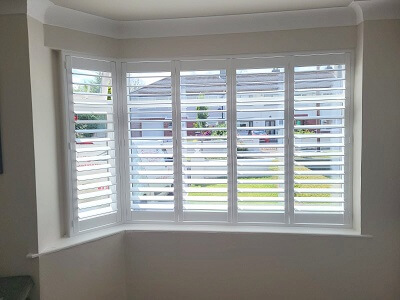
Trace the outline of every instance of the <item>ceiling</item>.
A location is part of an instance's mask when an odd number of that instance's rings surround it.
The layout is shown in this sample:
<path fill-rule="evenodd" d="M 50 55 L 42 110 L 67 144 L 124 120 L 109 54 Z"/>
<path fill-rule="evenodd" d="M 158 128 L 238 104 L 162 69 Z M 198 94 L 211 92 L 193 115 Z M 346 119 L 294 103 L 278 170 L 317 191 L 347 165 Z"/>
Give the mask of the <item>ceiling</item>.
<path fill-rule="evenodd" d="M 121 21 L 168 19 L 196 17 L 233 15 L 242 14 L 259 13 L 326 8 L 341 7 L 348 6 L 353 0 L 141 0 L 74 0 L 49 0 L 56 5 L 111 19 Z"/>

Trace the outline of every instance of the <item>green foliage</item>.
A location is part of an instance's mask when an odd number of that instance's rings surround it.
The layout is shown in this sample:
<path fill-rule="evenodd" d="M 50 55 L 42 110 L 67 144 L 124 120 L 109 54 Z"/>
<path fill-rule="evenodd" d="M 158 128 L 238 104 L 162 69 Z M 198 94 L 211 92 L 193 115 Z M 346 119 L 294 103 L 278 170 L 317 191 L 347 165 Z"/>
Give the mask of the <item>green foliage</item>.
<path fill-rule="evenodd" d="M 204 120 L 208 119 L 209 115 L 208 111 L 207 113 L 208 107 L 206 106 L 198 106 L 197 108 L 196 106 L 196 111 L 198 111 L 197 115 L 197 119 Z M 197 121 L 194 125 L 195 128 L 206 128 L 207 126 L 207 122 L 205 121 Z"/>
<path fill-rule="evenodd" d="M 112 88 L 110 87 L 108 87 L 107 91 L 107 95 L 108 94 L 111 96 L 107 96 L 107 100 L 109 100 L 109 101 L 113 99 L 111 98 L 112 92 Z"/>
<path fill-rule="evenodd" d="M 212 131 L 211 135 L 214 136 L 226 136 L 227 134 L 227 130 L 225 129 L 220 129 L 222 130 L 218 130 Z M 215 127 L 222 128 L 226 128 L 226 124 L 224 123 L 220 123 Z"/>
<path fill-rule="evenodd" d="M 92 77 L 92 79 L 88 79 L 84 80 L 84 84 L 78 85 L 74 87 L 74 91 L 77 92 L 96 93 L 100 93 L 101 89 L 101 87 L 96 85 L 100 85 L 101 83 L 102 78 L 100 77 Z"/>
<path fill-rule="evenodd" d="M 315 134 L 315 132 L 308 129 L 295 129 L 294 132 L 296 134 Z"/>
<path fill-rule="evenodd" d="M 106 129 L 107 124 L 91 123 L 90 124 L 84 123 L 78 123 L 80 124 L 75 124 L 75 129 L 78 130 L 89 130 L 102 129 Z M 82 121 L 83 120 L 106 120 L 106 115 L 104 114 L 78 114 L 80 115 L 76 115 L 78 119 L 78 120 Z M 86 138 L 91 137 L 95 134 L 91 133 L 78 133 L 76 138 Z"/>
<path fill-rule="evenodd" d="M 76 85 L 74 88 L 74 92 L 91 93 L 101 93 L 101 86 L 102 77 L 95 77 L 89 80 L 87 79 L 84 84 L 80 85 Z M 90 123 L 91 124 L 84 123 L 75 124 L 75 130 L 85 130 L 106 129 L 108 124 Z M 106 114 L 78 114 L 74 117 L 79 121 L 90 120 L 90 121 L 97 120 L 106 120 L 107 118 Z M 76 138 L 86 138 L 91 137 L 95 134 L 91 133 L 78 133 Z M 111 101 L 112 89 L 111 87 L 107 87 L 107 94 L 111 95 L 107 96 L 107 100 Z"/>

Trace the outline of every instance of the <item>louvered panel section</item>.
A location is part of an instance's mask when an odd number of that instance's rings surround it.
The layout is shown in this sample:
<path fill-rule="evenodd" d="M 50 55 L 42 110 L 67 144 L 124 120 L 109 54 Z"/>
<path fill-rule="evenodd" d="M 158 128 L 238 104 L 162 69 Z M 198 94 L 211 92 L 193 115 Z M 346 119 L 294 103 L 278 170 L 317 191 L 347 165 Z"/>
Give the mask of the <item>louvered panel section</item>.
<path fill-rule="evenodd" d="M 106 215 L 117 211 L 116 160 L 116 150 L 114 120 L 115 116 L 114 105 L 113 80 L 111 72 L 96 71 L 72 68 L 72 97 L 74 116 L 75 151 L 76 191 L 78 217 L 80 221 L 87 219 Z"/>
<path fill-rule="evenodd" d="M 227 86 L 226 71 L 222 69 L 215 70 L 195 71 L 180 71 L 180 78 L 181 134 L 182 168 L 182 195 L 183 219 L 190 220 L 190 213 L 207 212 L 215 213 L 222 212 L 226 213 L 228 208 L 228 196 L 227 131 Z M 205 214 L 197 220 L 209 221 L 209 214 Z"/>
<path fill-rule="evenodd" d="M 174 161 L 173 154 L 174 150 L 173 143 L 171 72 L 150 72 L 142 73 L 128 71 L 126 75 L 128 119 L 129 159 L 129 179 L 131 210 L 138 213 L 149 213 L 149 217 L 152 212 L 172 212 L 174 208 Z M 140 219 L 142 215 L 137 215 L 135 219 Z"/>
<path fill-rule="evenodd" d="M 344 216 L 345 188 L 345 125 L 345 110 L 347 103 L 346 94 L 345 65 L 323 65 L 319 66 L 307 66 L 295 67 L 294 82 L 294 214 L 296 223 L 309 223 L 305 215 L 312 216 L 319 214 L 328 214 Z M 333 223 L 344 223 L 343 218 L 338 217 Z M 317 221 L 321 223 L 330 223 L 330 219 L 326 216 L 326 221 Z"/>
<path fill-rule="evenodd" d="M 238 218 L 239 222 L 250 222 L 254 221 L 269 222 L 284 222 L 285 200 L 285 135 L 285 68 L 266 68 L 264 69 L 237 69 L 236 75 L 237 127 L 236 133 L 237 155 L 237 196 Z M 282 218 L 278 219 L 270 217 L 271 214 L 281 213 Z M 252 220 L 252 215 L 257 215 L 254 213 L 265 214 Z"/>

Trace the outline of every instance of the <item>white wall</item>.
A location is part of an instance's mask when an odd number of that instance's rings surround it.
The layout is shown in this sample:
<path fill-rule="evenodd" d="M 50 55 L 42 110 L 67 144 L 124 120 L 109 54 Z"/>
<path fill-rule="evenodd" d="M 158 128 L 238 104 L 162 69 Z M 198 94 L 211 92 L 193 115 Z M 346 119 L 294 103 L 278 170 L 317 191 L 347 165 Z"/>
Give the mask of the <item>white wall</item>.
<path fill-rule="evenodd" d="M 27 1 L 25 0 L 4 0 L 0 1 L 0 15 L 4 14 L 5 15 L 13 14 L 26 13 L 27 11 Z"/>
<path fill-rule="evenodd" d="M 62 99 L 59 86 L 60 70 L 59 53 L 44 46 L 44 41 L 43 24 L 29 17 L 28 18 L 30 65 L 33 116 L 36 187 L 36 194 L 38 225 L 38 242 L 39 252 L 41 252 L 51 245 L 55 240 L 60 239 L 64 232 L 63 228 L 64 224 L 63 208 L 66 207 L 64 196 L 64 189 L 60 188 L 64 185 L 63 171 L 61 158 L 63 154 L 62 128 L 61 109 Z"/>
<path fill-rule="evenodd" d="M 383 286 L 380 274 L 370 274 L 371 268 L 376 272 L 376 267 L 367 262 L 374 255 L 369 248 L 371 241 L 367 239 L 353 238 L 274 234 L 196 233 L 171 232 L 167 233 L 147 232 L 145 233 L 131 233 L 127 235 L 127 258 L 128 275 L 127 279 L 128 299 L 245 299 L 394 299 L 393 286 Z"/>
<path fill-rule="evenodd" d="M 124 252 L 124 235 L 121 233 L 116 235 L 78 246 L 58 252 L 45 255 L 39 258 L 40 272 L 41 300 L 122 300 L 126 299 L 126 294 Z"/>
<path fill-rule="evenodd" d="M 31 128 L 34 127 L 31 144 L 26 146 L 33 152 L 30 159 L 35 162 L 35 168 L 31 169 L 35 178 L 34 185 L 36 192 L 36 210 L 28 211 L 37 218 L 37 225 L 32 226 L 38 247 L 30 251 L 25 251 L 24 256 L 29 253 L 39 253 L 47 250 L 64 236 L 64 221 L 65 201 L 64 196 L 63 159 L 64 151 L 63 147 L 62 124 L 63 116 L 61 110 L 62 98 L 60 94 L 60 53 L 44 46 L 44 35 L 43 24 L 29 17 L 25 18 L 25 27 L 28 20 L 29 46 L 29 59 L 25 61 L 28 72 L 27 78 L 32 90 L 31 96 L 27 102 L 31 110 L 28 115 Z M 125 295 L 124 238 L 123 233 L 54 253 L 35 259 L 25 260 L 36 265 L 36 285 L 41 287 L 40 294 L 40 299 L 74 299 L 78 300 L 125 299 Z M 39 299 L 38 292 L 31 299 Z"/>
<path fill-rule="evenodd" d="M 362 23 L 358 26 L 357 39 L 357 45 L 355 53 L 354 72 L 354 85 L 353 92 L 354 90 L 353 105 L 353 157 L 352 161 L 353 165 L 353 174 L 353 222 L 357 231 L 361 232 L 361 176 L 362 154 L 362 107 L 363 97 L 362 99 L 363 91 L 363 62 L 364 40 L 364 23 Z"/>
<path fill-rule="evenodd" d="M 73 51 L 106 57 L 119 57 L 120 53 L 120 45 L 119 40 L 97 35 L 64 28 L 45 24 L 44 27 L 45 46 L 52 49 L 67 50 Z"/>
<path fill-rule="evenodd" d="M 249 33 L 226 34 L 165 38 L 145 38 L 120 40 L 121 44 L 121 57 L 126 58 L 161 58 L 216 55 L 264 54 L 280 52 L 305 51 L 351 49 L 356 47 L 357 26 L 344 26 L 338 27 L 274 31 Z"/>
<path fill-rule="evenodd" d="M 26 255 L 31 252 L 35 254 L 38 250 L 37 237 L 36 196 L 35 181 L 35 167 L 33 141 L 32 109 L 31 100 L 27 18 L 26 15 L 0 15 L 0 124 L 3 152 L 4 174 L 0 175 L 0 276 L 19 275 L 32 275 L 38 284 L 38 265 L 37 261 L 27 259 Z M 34 297 L 38 295 L 39 285 L 37 284 L 34 293 Z"/>
<path fill-rule="evenodd" d="M 324 50 L 352 49 L 356 48 L 357 34 L 357 26 L 332 27 L 308 29 L 274 31 L 250 33 L 224 34 L 178 37 L 154 38 L 115 39 L 44 24 L 45 46 L 54 49 L 61 49 L 101 56 L 110 57 L 133 58 L 166 58 L 196 56 L 276 53 L 277 52 L 305 51 Z"/>
<path fill-rule="evenodd" d="M 363 107 L 363 118 L 362 183 L 362 230 L 375 235 L 375 256 L 369 261 L 381 270 L 385 270 L 386 276 L 380 279 L 386 287 L 395 287 L 397 298 L 399 298 L 400 282 L 400 203 L 399 199 L 400 191 L 399 179 L 400 175 L 400 122 L 399 118 L 400 106 L 400 86 L 399 82 L 400 66 L 400 20 L 371 21 L 364 24 Z"/>

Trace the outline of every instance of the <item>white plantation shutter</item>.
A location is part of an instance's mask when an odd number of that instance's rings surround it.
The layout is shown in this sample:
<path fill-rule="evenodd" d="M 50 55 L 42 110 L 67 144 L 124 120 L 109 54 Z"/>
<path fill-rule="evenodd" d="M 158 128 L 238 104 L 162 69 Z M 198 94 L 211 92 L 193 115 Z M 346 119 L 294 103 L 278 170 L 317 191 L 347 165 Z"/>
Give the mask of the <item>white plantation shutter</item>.
<path fill-rule="evenodd" d="M 273 67 L 267 67 L 272 61 L 263 59 L 247 60 L 236 61 L 236 178 L 236 196 L 238 215 L 238 222 L 262 222 L 285 223 L 285 203 L 286 199 L 285 180 L 285 155 L 286 133 L 285 125 L 286 81 L 285 68 L 279 65 L 279 59 Z M 241 68 L 248 65 L 256 65 L 251 68 Z"/>
<path fill-rule="evenodd" d="M 346 66 L 346 56 L 323 56 L 320 63 L 320 57 L 295 58 L 294 71 L 294 126 L 293 130 L 294 152 L 294 224 L 345 224 L 349 222 L 350 208 L 348 204 L 350 202 L 348 190 L 350 185 L 348 156 L 349 138 L 349 121 L 347 112 L 350 108 L 350 103 L 347 81 L 349 70 L 349 65 Z"/>
<path fill-rule="evenodd" d="M 126 87 L 126 103 L 128 122 L 127 150 L 129 162 L 129 192 L 130 206 L 133 220 L 138 221 L 154 220 L 173 221 L 175 204 L 174 191 L 174 152 L 173 127 L 173 111 L 171 73 L 171 63 L 135 63 L 123 64 Z"/>
<path fill-rule="evenodd" d="M 73 233 L 81 232 L 96 227 L 100 227 L 116 223 L 120 220 L 118 209 L 118 187 L 116 154 L 118 150 L 116 140 L 116 100 L 115 63 L 111 62 L 87 59 L 71 56 L 66 57 L 68 104 L 69 113 L 68 120 L 70 157 L 73 229 Z"/>
<path fill-rule="evenodd" d="M 185 221 L 228 221 L 228 133 L 227 86 L 226 60 L 206 60 L 204 61 L 181 61 L 179 78 L 180 86 L 180 113 L 178 117 L 180 124 L 182 188 L 181 205 L 182 209 L 180 220 Z"/>

